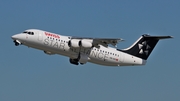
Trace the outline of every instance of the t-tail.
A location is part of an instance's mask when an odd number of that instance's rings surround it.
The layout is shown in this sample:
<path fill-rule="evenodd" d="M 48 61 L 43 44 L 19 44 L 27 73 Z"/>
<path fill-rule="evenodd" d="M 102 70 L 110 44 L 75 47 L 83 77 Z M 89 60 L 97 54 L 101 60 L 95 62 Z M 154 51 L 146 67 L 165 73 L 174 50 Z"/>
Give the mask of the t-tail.
<path fill-rule="evenodd" d="M 140 58 L 146 60 L 147 60 L 149 56 L 158 42 L 159 40 L 164 39 L 172 38 L 172 36 L 152 36 L 145 34 L 141 36 L 133 45 L 126 49 L 122 50 L 120 50 L 124 52 Z"/>

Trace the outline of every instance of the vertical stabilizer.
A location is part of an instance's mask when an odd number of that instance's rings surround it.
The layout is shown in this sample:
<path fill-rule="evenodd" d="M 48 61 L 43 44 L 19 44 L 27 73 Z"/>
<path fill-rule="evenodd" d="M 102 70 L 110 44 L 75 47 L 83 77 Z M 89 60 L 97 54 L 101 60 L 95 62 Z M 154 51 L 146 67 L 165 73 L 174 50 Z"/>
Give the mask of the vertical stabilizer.
<path fill-rule="evenodd" d="M 158 42 L 158 41 L 162 39 L 173 38 L 170 36 L 152 36 L 145 34 L 146 35 L 142 35 L 133 45 L 126 49 L 120 50 L 121 51 L 132 55 L 143 59 L 146 60 L 147 60 L 149 56 Z"/>

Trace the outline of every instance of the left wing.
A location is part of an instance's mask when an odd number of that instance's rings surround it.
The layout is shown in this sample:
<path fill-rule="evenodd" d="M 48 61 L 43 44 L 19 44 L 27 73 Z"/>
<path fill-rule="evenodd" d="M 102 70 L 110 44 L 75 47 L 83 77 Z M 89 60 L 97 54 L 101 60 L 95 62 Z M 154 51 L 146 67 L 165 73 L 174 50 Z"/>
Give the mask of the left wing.
<path fill-rule="evenodd" d="M 93 44 L 100 44 L 106 47 L 110 44 L 116 47 L 118 43 L 118 42 L 123 41 L 125 40 L 118 38 L 120 39 L 116 38 L 118 39 L 112 38 L 94 38 L 93 40 Z"/>
<path fill-rule="evenodd" d="M 80 37 L 71 37 L 71 39 L 84 40 L 84 39 L 87 40 L 91 40 L 92 41 L 92 45 L 96 47 L 97 46 L 100 44 L 101 45 L 105 46 L 106 47 L 110 44 L 116 47 L 116 45 L 121 41 L 125 41 L 123 39 L 119 38 L 94 38 Z"/>

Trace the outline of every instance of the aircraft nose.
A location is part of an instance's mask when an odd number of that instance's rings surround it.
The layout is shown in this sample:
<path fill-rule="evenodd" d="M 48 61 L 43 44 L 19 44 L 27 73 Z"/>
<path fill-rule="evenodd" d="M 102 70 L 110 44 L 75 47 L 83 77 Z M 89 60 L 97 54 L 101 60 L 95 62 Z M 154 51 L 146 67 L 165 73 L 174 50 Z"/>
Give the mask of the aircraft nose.
<path fill-rule="evenodd" d="M 21 35 L 19 34 L 17 34 L 10 37 L 15 40 L 16 39 L 22 38 L 21 37 Z"/>
<path fill-rule="evenodd" d="M 10 37 L 13 39 L 17 39 L 17 35 L 14 35 Z"/>

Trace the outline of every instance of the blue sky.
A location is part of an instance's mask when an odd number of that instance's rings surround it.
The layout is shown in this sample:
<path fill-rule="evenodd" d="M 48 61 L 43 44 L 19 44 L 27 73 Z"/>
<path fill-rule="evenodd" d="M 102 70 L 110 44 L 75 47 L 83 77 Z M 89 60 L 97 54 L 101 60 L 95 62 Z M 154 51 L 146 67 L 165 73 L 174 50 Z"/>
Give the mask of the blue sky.
<path fill-rule="evenodd" d="M 0 65 L 0 101 L 83 101 L 115 101 L 119 100 L 126 101 L 176 101 L 180 100 L 180 80 L 179 55 L 180 49 L 179 45 L 180 35 L 179 33 L 180 19 L 180 0 L 174 0 L 115 0 L 111 1 L 105 0 L 81 0 L 74 1 L 70 0 L 45 0 L 33 0 L 29 1 L 19 0 L 15 1 L 9 0 L 4 1 L 0 1 L 0 21 L 1 25 L 0 30 L 1 36 L 0 41 L 1 45 L 0 56 L 1 60 Z M 70 64 L 68 58 L 63 56 L 55 55 L 50 56 L 45 54 L 41 51 L 23 46 L 15 47 L 10 36 L 31 28 L 35 28 L 65 35 L 91 37 L 122 38 L 127 40 L 118 44 L 118 48 L 125 48 L 129 46 L 140 37 L 143 33 L 148 33 L 152 35 L 170 35 L 175 37 L 172 39 L 164 40 L 159 42 L 149 58 L 147 65 L 143 66 L 115 67 L 107 67 L 88 63 L 84 65 L 75 66 Z"/>

